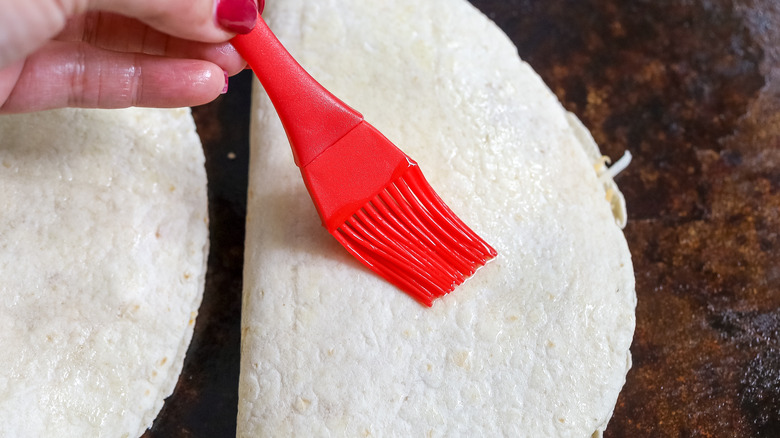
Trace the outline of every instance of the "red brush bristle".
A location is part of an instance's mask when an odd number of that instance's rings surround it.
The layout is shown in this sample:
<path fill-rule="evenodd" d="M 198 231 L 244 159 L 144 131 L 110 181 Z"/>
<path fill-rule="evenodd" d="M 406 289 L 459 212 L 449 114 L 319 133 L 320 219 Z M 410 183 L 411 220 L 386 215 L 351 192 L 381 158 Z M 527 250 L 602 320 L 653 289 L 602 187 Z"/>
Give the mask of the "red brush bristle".
<path fill-rule="evenodd" d="M 431 306 L 433 300 L 450 292 L 496 255 L 496 251 L 464 224 L 444 203 L 428 183 L 417 166 L 413 165 L 401 176 L 388 186 L 332 233 L 337 240 L 352 254 L 374 271 L 427 306 Z"/>

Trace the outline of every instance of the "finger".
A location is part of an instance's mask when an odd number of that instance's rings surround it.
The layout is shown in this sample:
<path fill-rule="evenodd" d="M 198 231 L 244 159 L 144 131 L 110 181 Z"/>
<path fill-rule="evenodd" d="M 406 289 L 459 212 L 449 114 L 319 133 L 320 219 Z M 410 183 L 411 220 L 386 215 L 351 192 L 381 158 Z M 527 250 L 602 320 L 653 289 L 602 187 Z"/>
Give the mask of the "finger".
<path fill-rule="evenodd" d="M 180 38 L 206 42 L 225 42 L 236 33 L 248 33 L 255 24 L 258 11 L 257 0 L 90 0 L 88 9 L 109 11 L 137 19 L 160 31 Z"/>
<path fill-rule="evenodd" d="M 111 13 L 99 12 L 90 12 L 69 19 L 61 33 L 56 36 L 57 41 L 83 41 L 103 49 L 122 52 L 139 53 L 176 58 L 200 59 L 213 62 L 232 75 L 242 71 L 246 64 L 230 43 L 204 43 L 173 37 L 156 30 L 137 20 Z"/>
<path fill-rule="evenodd" d="M 51 42 L 27 59 L 14 88 L 0 109 L 0 113 L 25 112 L 64 107 L 119 108 L 134 106 L 155 107 L 171 107 L 194 106 L 206 103 L 220 95 L 226 84 L 226 75 L 218 66 L 210 62 L 201 60 L 163 58 L 150 55 L 118 53 L 96 48 L 85 43 Z"/>

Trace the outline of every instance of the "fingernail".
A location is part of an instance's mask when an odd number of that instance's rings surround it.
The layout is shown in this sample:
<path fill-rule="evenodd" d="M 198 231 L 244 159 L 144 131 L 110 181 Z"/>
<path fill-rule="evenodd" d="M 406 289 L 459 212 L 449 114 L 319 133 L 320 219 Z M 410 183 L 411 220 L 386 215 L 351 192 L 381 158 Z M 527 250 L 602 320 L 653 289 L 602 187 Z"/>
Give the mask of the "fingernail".
<path fill-rule="evenodd" d="M 226 94 L 228 90 L 229 78 L 228 74 L 227 72 L 223 70 L 224 76 L 225 81 L 224 86 L 221 92 L 221 94 Z"/>
<path fill-rule="evenodd" d="M 255 0 L 219 0 L 216 9 L 216 18 L 219 25 L 228 31 L 240 34 L 245 34 L 250 32 L 255 25 L 258 13 L 258 6 Z"/>

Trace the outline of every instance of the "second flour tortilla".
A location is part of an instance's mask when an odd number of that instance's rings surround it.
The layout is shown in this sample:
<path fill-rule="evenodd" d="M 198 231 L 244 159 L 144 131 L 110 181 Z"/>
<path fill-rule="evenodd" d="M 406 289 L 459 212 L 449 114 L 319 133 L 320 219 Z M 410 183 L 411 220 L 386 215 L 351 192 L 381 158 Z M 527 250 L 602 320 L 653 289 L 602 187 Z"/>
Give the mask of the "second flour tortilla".
<path fill-rule="evenodd" d="M 68 109 L 0 116 L 0 349 L 0 438 L 67 437 L 133 438 L 141 435 L 152 423 L 178 381 L 204 289 L 209 242 L 205 158 L 190 109 L 129 109 L 115 110 Z"/>
<path fill-rule="evenodd" d="M 583 436 L 600 435 L 609 419 L 631 362 L 629 350 L 634 328 L 635 291 L 630 254 L 618 223 L 623 222 L 622 198 L 609 178 L 598 178 L 599 154 L 586 130 L 567 112 L 499 29 L 464 0 L 411 1 L 290 0 L 269 4 L 263 16 L 288 49 L 316 79 L 355 109 L 416 161 L 437 192 L 458 215 L 498 251 L 499 256 L 453 292 L 425 308 L 360 265 L 322 227 L 293 160 L 286 137 L 270 102 L 258 86 L 254 104 L 244 283 L 242 355 L 238 423 L 238 436 Z"/>

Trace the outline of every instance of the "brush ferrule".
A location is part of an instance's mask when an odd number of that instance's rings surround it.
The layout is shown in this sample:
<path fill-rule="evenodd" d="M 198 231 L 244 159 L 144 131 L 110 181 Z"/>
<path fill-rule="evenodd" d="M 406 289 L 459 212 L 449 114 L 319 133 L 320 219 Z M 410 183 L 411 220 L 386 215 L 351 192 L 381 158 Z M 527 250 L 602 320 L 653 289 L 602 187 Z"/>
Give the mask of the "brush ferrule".
<path fill-rule="evenodd" d="M 394 181 L 416 163 L 396 147 L 371 125 L 363 121 L 306 165 L 300 168 L 304 181 L 321 217 L 323 226 L 331 232 L 340 226 L 359 209 L 386 187 L 388 183 Z"/>

